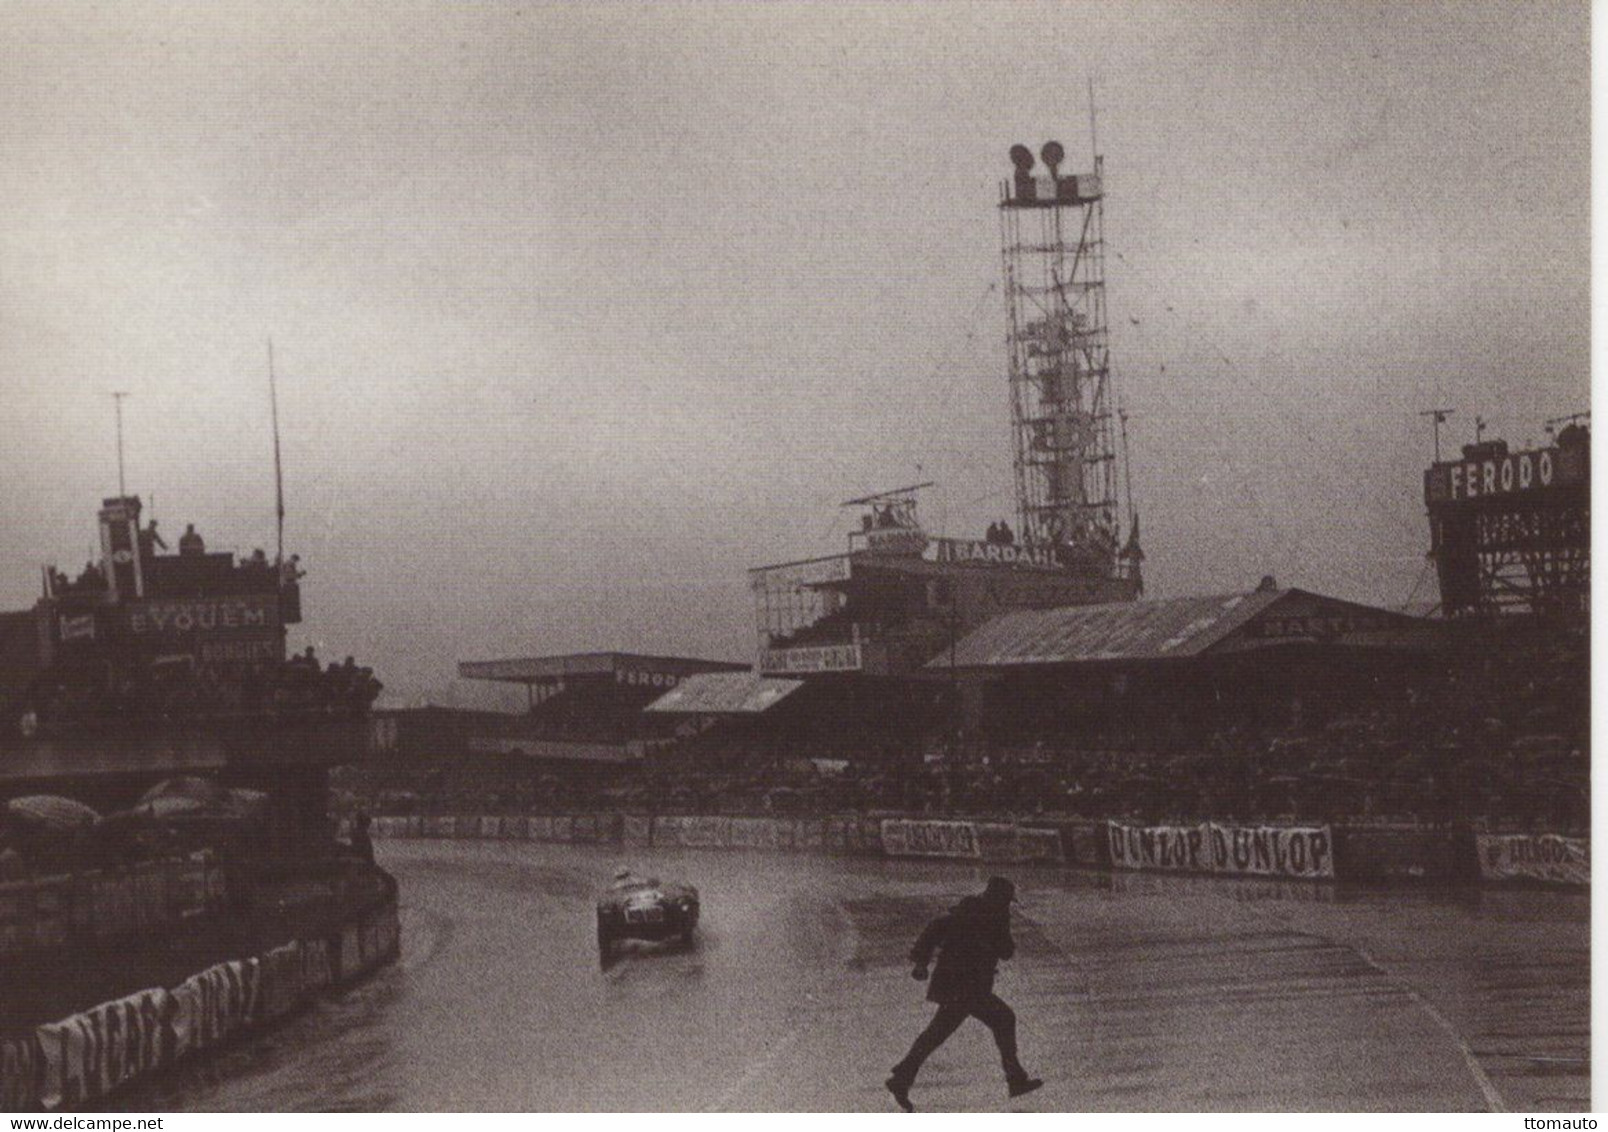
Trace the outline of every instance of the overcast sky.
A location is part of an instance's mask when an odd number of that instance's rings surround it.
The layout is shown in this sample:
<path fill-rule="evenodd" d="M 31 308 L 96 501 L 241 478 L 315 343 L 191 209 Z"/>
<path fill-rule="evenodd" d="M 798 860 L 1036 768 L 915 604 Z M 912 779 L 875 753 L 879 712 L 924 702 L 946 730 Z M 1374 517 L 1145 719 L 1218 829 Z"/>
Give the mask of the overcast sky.
<path fill-rule="evenodd" d="M 1448 441 L 1471 440 L 1476 414 L 1515 444 L 1544 442 L 1543 419 L 1589 407 L 1589 8 L 1584 3 L 1101 3 L 945 5 L 33 3 L 0 4 L 0 609 L 30 605 L 45 561 L 76 569 L 89 554 L 99 500 L 117 489 L 111 390 L 125 390 L 126 474 L 172 536 L 193 520 L 214 548 L 272 547 L 274 531 L 266 340 L 274 338 L 283 432 L 288 546 L 305 560 L 307 622 L 292 639 L 374 664 L 392 699 L 446 698 L 456 660 L 608 648 L 752 659 L 748 567 L 841 550 L 847 497 L 919 478 L 939 481 L 923 505 L 929 526 L 969 537 L 1013 511 L 996 202 L 1010 144 L 1058 139 L 1087 166 L 1091 77 L 1106 168 L 1109 300 L 1117 394 L 1128 409 L 1149 596 L 1237 591 L 1271 572 L 1283 583 L 1388 606 L 1430 596 L 1420 475 L 1432 449 L 1422 408 L 1454 406 Z"/>

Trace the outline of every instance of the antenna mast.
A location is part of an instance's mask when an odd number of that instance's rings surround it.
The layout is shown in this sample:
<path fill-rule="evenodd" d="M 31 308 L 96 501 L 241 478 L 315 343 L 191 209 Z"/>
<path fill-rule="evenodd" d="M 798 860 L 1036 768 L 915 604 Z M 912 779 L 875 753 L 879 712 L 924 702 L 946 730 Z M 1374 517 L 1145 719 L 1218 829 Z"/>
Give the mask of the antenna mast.
<path fill-rule="evenodd" d="M 1440 427 L 1455 410 L 1448 408 L 1437 408 L 1419 412 L 1419 416 L 1431 417 L 1433 422 L 1434 442 L 1434 459 L 1437 464 L 1441 462 L 1440 447 Z"/>
<path fill-rule="evenodd" d="M 1128 426 L 1129 415 L 1126 409 L 1119 407 L 1118 412 L 1122 450 L 1123 476 L 1126 492 L 1127 515 L 1130 526 L 1134 522 L 1136 514 L 1133 499 L 1131 476 L 1131 463 L 1128 434 Z"/>
<path fill-rule="evenodd" d="M 271 336 L 267 342 L 274 457 L 274 466 L 276 497 L 276 562 L 282 563 L 284 559 L 283 535 L 285 514 L 282 478 L 279 424 L 277 408 L 277 394 Z"/>
<path fill-rule="evenodd" d="M 116 391 L 109 395 L 114 399 L 115 411 L 117 447 L 119 494 L 120 498 L 126 496 L 126 491 L 124 469 L 124 444 L 122 402 L 130 393 L 123 391 Z"/>
<path fill-rule="evenodd" d="M 1091 155 L 1097 166 L 1100 160 L 1100 155 L 1097 138 L 1096 119 L 1096 109 L 1092 74 L 1087 79 L 1088 93 L 1088 103 L 1090 123 Z"/>

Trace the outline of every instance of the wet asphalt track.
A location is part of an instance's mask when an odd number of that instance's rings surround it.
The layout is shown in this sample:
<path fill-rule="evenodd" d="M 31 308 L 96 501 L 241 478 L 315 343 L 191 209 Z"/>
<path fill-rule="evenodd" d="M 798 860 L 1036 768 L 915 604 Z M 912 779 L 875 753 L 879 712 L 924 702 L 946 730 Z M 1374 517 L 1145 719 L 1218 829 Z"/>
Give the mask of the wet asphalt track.
<path fill-rule="evenodd" d="M 369 983 L 221 1056 L 126 1097 L 120 1107 L 173 1110 L 889 1110 L 881 1079 L 931 1012 L 903 957 L 925 920 L 980 884 L 984 871 L 957 865 L 707 852 L 639 851 L 630 864 L 700 886 L 705 916 L 694 950 L 633 949 L 607 971 L 599 970 L 591 902 L 622 850 L 507 843 L 382 842 L 379 856 L 401 881 L 404 960 Z M 1589 1106 L 1588 899 L 1530 891 L 1440 896 L 1411 891 L 1334 894 L 1308 885 L 1015 870 L 1023 892 L 1016 923 L 1017 959 L 1004 965 L 998 991 L 1017 1008 L 1024 1063 L 1050 1082 L 1041 1092 L 1008 1106 L 987 1030 L 971 1021 L 932 1058 L 913 1092 L 918 1108 L 936 1110 L 1583 1110 Z"/>

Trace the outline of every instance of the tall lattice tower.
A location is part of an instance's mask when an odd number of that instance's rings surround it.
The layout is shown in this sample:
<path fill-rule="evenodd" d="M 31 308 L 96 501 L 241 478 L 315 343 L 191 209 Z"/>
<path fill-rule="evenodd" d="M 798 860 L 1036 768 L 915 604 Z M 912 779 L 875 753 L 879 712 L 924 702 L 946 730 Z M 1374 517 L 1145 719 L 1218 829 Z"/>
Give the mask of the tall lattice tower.
<path fill-rule="evenodd" d="M 1015 176 L 1001 185 L 1000 217 L 1008 328 L 1009 372 L 1015 450 L 1014 469 L 1019 527 L 1027 543 L 1055 548 L 1068 565 L 1095 576 L 1130 579 L 1138 592 L 1140 554 L 1130 492 L 1125 514 L 1119 491 L 1118 419 L 1112 393 L 1104 273 L 1102 158 L 1095 156 L 1093 174 L 1062 175 L 1063 147 L 1051 140 L 1039 154 L 1048 174 L 1034 175 L 1035 156 L 1022 144 L 1010 149 Z M 1124 451 L 1121 472 L 1124 487 L 1127 473 Z"/>

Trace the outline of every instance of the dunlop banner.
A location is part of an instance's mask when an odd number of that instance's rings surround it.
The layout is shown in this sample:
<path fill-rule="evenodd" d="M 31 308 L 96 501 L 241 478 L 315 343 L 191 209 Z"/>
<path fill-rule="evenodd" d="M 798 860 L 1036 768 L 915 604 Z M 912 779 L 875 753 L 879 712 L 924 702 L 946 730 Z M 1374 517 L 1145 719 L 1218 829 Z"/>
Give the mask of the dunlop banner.
<path fill-rule="evenodd" d="M 1546 834 L 1480 835 L 1476 837 L 1481 875 L 1486 880 L 1528 879 L 1568 885 L 1590 885 L 1590 839 Z"/>
<path fill-rule="evenodd" d="M 1171 871 L 1211 871 L 1210 859 L 1207 849 L 1206 827 L 1202 825 L 1182 826 L 1129 826 L 1110 821 L 1107 826 L 1111 861 L 1113 868 Z"/>
<path fill-rule="evenodd" d="M 1328 827 L 1227 826 L 1216 823 L 1182 826 L 1131 826 L 1110 822 L 1107 827 L 1111 863 L 1114 868 L 1185 872 L 1208 872 L 1230 875 L 1333 879 L 1332 833 Z"/>
<path fill-rule="evenodd" d="M 883 819 L 880 825 L 880 835 L 884 853 L 889 856 L 918 856 L 978 859 L 981 855 L 976 828 L 972 822 L 896 819 Z"/>
<path fill-rule="evenodd" d="M 1210 823 L 1208 827 L 1211 845 L 1213 871 L 1241 875 L 1331 879 L 1335 876 L 1333 862 L 1333 838 L 1329 827 L 1250 827 L 1228 826 Z"/>

